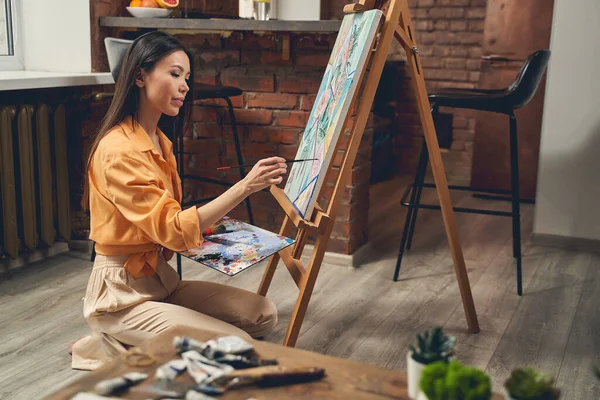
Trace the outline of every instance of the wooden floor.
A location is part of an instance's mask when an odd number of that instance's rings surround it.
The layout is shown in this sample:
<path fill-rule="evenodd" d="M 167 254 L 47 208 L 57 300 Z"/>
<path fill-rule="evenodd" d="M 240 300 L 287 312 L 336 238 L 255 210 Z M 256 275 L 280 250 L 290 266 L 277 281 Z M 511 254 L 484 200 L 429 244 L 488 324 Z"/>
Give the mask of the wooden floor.
<path fill-rule="evenodd" d="M 522 213 L 524 258 L 523 263 L 524 296 L 516 295 L 516 276 L 512 256 L 510 218 L 457 213 L 461 239 L 482 332 L 473 336 L 468 332 L 440 214 L 436 211 L 420 211 L 412 250 L 405 256 L 399 283 L 391 281 L 406 210 L 397 203 L 404 181 L 396 180 L 374 186 L 371 195 L 369 262 L 355 269 L 324 264 L 296 347 L 393 369 L 405 369 L 407 347 L 417 332 L 438 324 L 457 337 L 457 357 L 464 362 L 484 369 L 492 376 L 495 391 L 501 391 L 503 382 L 514 367 L 532 365 L 554 374 L 563 392 L 563 399 L 600 399 L 600 384 L 590 371 L 594 363 L 600 365 L 600 255 L 534 246 L 530 240 L 533 218 L 533 205 L 524 205 Z M 82 300 L 91 265 L 84 254 L 70 253 L 29 267 L 0 282 L 0 399 L 35 399 L 53 391 L 86 372 L 71 370 L 67 347 L 70 341 L 87 333 L 87 327 L 82 315 Z M 281 343 L 294 303 L 296 288 L 284 267 L 277 270 L 269 295 L 280 310 L 280 324 L 267 341 Z M 188 261 L 184 266 L 184 278 L 216 281 L 256 291 L 265 265 L 257 266 L 232 279 Z M 452 195 L 456 205 L 509 208 L 509 203 L 480 200 L 466 194 Z M 428 199 L 436 199 L 433 191 Z"/>

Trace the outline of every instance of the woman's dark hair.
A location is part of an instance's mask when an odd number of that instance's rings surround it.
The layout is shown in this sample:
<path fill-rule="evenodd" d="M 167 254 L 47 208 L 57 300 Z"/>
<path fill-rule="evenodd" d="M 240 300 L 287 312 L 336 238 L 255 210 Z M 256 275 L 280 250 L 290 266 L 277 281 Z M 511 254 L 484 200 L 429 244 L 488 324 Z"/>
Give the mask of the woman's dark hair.
<path fill-rule="evenodd" d="M 86 211 L 89 199 L 89 188 L 88 171 L 93 156 L 100 142 L 114 126 L 120 123 L 128 116 L 132 116 L 134 124 L 136 123 L 139 98 L 139 89 L 134 82 L 142 69 L 147 73 L 151 72 L 160 60 L 177 51 L 183 51 L 189 56 L 191 68 L 188 84 L 190 89 L 186 96 L 183 109 L 176 118 L 178 119 L 179 132 L 185 131 L 193 100 L 193 57 L 177 39 L 167 33 L 159 31 L 152 31 L 137 38 L 130 46 L 123 58 L 117 67 L 119 72 L 116 79 L 114 95 L 108 110 L 90 146 L 85 165 L 84 191 L 82 201 L 82 207 Z"/>

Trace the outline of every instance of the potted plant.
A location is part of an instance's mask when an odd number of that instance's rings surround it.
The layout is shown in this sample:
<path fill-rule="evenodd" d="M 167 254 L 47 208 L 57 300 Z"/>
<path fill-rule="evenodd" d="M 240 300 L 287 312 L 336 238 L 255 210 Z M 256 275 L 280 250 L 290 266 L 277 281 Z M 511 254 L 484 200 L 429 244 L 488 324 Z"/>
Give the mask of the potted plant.
<path fill-rule="evenodd" d="M 491 381 L 488 375 L 478 368 L 466 366 L 459 361 L 454 360 L 450 362 L 445 362 L 441 361 L 432 363 L 428 365 L 423 369 L 419 385 L 421 390 L 419 400 L 490 400 L 492 396 Z"/>
<path fill-rule="evenodd" d="M 513 370 L 510 376 L 505 382 L 505 387 L 507 391 L 507 399 L 512 400 L 554 400 L 558 399 L 560 395 L 560 391 L 553 387 L 554 381 L 552 375 L 538 371 L 532 367 L 520 368 Z"/>
<path fill-rule="evenodd" d="M 448 362 L 450 358 L 454 353 L 454 348 L 456 341 L 455 337 L 446 335 L 440 326 L 436 326 L 417 335 L 417 343 L 416 347 L 412 344 L 408 345 L 410 350 L 407 355 L 408 391 L 411 398 L 417 398 L 419 390 L 419 383 L 421 372 L 426 365 L 439 361 Z"/>

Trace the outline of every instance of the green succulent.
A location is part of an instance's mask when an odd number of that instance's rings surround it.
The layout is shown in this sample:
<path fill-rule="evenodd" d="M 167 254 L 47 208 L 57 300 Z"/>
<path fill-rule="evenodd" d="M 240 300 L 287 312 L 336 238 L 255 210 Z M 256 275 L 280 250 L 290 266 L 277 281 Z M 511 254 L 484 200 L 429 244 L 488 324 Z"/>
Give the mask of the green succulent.
<path fill-rule="evenodd" d="M 527 368 L 520 368 L 513 370 L 510 376 L 506 381 L 504 385 L 508 392 L 514 399 L 521 400 L 551 400 L 557 398 L 557 391 L 553 389 L 554 380 L 553 376 L 549 374 L 540 372 L 531 366 Z"/>
<path fill-rule="evenodd" d="M 477 368 L 465 366 L 458 361 L 445 362 L 443 361 L 437 361 L 426 366 L 421 373 L 419 385 L 420 388 L 429 400 L 490 400 L 492 395 L 490 377 Z"/>
<path fill-rule="evenodd" d="M 412 357 L 414 360 L 423 364 L 429 364 L 438 361 L 443 361 L 448 362 L 449 358 L 454 354 L 454 347 L 456 343 L 456 337 L 445 335 L 441 327 L 435 326 L 429 330 L 417 335 L 417 348 L 411 344 L 408 346 L 412 353 Z"/>

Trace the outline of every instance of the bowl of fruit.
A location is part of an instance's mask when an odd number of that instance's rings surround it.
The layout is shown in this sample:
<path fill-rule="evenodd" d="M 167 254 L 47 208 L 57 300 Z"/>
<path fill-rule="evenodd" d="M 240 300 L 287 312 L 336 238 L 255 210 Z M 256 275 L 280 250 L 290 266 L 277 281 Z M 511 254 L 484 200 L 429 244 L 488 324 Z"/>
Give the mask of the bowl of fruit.
<path fill-rule="evenodd" d="M 169 16 L 172 12 L 179 4 L 179 0 L 132 0 L 126 9 L 131 15 L 137 18 L 157 18 Z"/>

